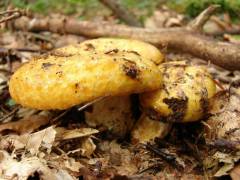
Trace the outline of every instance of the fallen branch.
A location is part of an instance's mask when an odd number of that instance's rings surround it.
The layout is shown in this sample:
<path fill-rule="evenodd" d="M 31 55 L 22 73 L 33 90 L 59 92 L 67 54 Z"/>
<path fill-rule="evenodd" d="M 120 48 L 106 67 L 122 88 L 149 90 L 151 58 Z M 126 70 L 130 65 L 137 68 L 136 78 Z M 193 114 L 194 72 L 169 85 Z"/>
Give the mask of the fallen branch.
<path fill-rule="evenodd" d="M 4 17 L 1 19 L 0 18 L 0 23 L 3 23 L 11 20 L 16 19 L 22 16 L 24 16 L 28 14 L 28 12 L 24 10 L 9 10 L 1 12 L 0 11 L 0 16 L 6 16 Z"/>
<path fill-rule="evenodd" d="M 115 0 L 98 0 L 110 9 L 112 10 L 115 15 L 125 22 L 126 22 L 126 24 L 133 26 L 140 27 L 142 26 L 140 22 L 139 22 L 135 16 L 135 15 L 130 12 L 119 3 L 119 1 Z"/>
<path fill-rule="evenodd" d="M 206 33 L 207 35 L 216 36 L 221 36 L 225 34 L 234 34 L 232 35 L 236 34 L 240 34 L 240 25 L 237 26 L 229 27 L 221 29 L 218 29 L 212 32 L 208 32 Z"/>
<path fill-rule="evenodd" d="M 185 28 L 151 29 L 132 27 L 125 26 L 121 25 L 112 25 L 105 23 L 100 23 L 84 21 L 79 21 L 73 18 L 57 19 L 52 18 L 38 19 L 37 18 L 31 19 L 25 17 L 15 21 L 13 24 L 13 27 L 20 30 L 33 31 L 49 31 L 57 33 L 67 33 L 86 36 L 91 37 L 121 37 L 137 39 L 145 41 L 159 46 L 164 47 L 175 49 L 180 51 L 189 53 L 195 56 L 206 60 L 206 61 L 210 60 L 212 63 L 222 67 L 229 70 L 240 70 L 240 47 L 236 45 L 229 43 L 220 42 L 201 34 L 196 32 L 189 25 Z M 206 17 L 201 14 L 197 17 L 203 16 L 202 17 L 206 23 Z M 198 19 L 202 27 L 204 24 L 202 20 Z M 206 14 L 206 10 L 202 13 Z M 200 27 L 199 23 L 196 27 Z"/>

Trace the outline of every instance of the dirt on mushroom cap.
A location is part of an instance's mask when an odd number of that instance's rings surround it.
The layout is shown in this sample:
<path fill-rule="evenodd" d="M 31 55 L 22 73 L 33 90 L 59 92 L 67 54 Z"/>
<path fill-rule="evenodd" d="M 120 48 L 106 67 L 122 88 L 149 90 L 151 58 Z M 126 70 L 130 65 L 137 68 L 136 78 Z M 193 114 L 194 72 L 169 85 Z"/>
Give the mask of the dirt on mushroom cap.
<path fill-rule="evenodd" d="M 9 84 L 10 94 L 16 102 L 24 106 L 39 109 L 65 109 L 75 105 L 87 102 L 99 97 L 106 96 L 126 95 L 134 93 L 139 93 L 158 89 L 161 85 L 161 74 L 158 68 L 153 62 L 146 58 L 134 53 L 126 51 L 115 52 L 108 54 L 101 52 L 94 52 L 80 48 L 80 53 L 77 54 L 59 50 L 44 56 L 37 57 L 17 70 L 11 79 Z"/>

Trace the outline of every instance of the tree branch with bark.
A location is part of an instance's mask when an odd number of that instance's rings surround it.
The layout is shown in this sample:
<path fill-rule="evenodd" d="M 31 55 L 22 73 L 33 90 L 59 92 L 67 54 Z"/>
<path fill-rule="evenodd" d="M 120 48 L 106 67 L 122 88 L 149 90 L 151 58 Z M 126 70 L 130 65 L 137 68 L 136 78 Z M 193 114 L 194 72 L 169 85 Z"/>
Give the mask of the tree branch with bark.
<path fill-rule="evenodd" d="M 99 0 L 100 2 L 113 11 L 113 12 L 119 19 L 123 20 L 127 24 L 131 26 L 141 27 L 142 25 L 135 16 L 135 15 L 121 5 L 118 0 Z"/>
<path fill-rule="evenodd" d="M 198 57 L 229 70 L 240 70 L 240 47 L 234 44 L 218 41 L 201 33 L 199 31 L 217 7 L 218 6 L 211 6 L 204 11 L 192 22 L 187 27 L 175 28 L 149 29 L 148 28 L 132 27 L 121 25 L 114 25 L 106 23 L 100 23 L 85 21 L 81 21 L 71 18 L 58 19 L 54 18 L 45 18 L 41 19 L 37 18 L 29 18 L 25 17 L 14 21 L 12 26 L 16 29 L 28 31 L 49 31 L 57 33 L 67 33 L 79 35 L 82 35 L 93 38 L 100 37 L 120 37 L 138 39 L 148 42 L 160 47 L 166 47 L 169 49 L 175 49 L 179 51 L 189 53 L 197 57 Z"/>

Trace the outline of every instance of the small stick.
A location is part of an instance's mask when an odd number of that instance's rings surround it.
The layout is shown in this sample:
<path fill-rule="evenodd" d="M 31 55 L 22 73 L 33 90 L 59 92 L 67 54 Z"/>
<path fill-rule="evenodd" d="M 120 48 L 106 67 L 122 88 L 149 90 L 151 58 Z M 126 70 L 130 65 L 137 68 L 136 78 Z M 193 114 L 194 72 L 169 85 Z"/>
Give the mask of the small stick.
<path fill-rule="evenodd" d="M 54 118 L 50 120 L 51 125 L 52 124 L 56 123 L 56 121 L 57 121 L 65 115 L 71 110 L 69 109 L 68 109 L 64 111 Z"/>
<path fill-rule="evenodd" d="M 78 111 L 80 111 L 95 103 L 107 97 L 105 96 L 101 97 L 100 97 L 94 100 L 89 102 L 78 108 Z"/>
<path fill-rule="evenodd" d="M 7 11 L 0 12 L 0 16 L 8 15 L 6 16 L 8 17 L 5 17 L 1 19 L 0 18 L 0 23 L 3 23 L 11 20 L 16 19 L 22 16 L 27 15 L 27 11 L 23 10 L 5 10 Z"/>
<path fill-rule="evenodd" d="M 218 5 L 212 5 L 210 6 L 197 16 L 193 21 L 189 23 L 188 28 L 193 31 L 198 32 L 202 32 L 202 29 L 205 24 L 209 19 L 214 12 L 221 6 Z"/>
<path fill-rule="evenodd" d="M 154 146 L 148 143 L 147 144 L 143 144 L 145 148 L 159 156 L 163 159 L 168 162 L 172 165 L 178 169 L 182 169 L 182 165 L 178 163 L 175 156 L 167 153 L 158 148 L 157 148 Z"/>
<path fill-rule="evenodd" d="M 18 106 L 16 107 L 9 113 L 0 119 L 0 123 L 1 122 L 13 115 L 19 110 L 19 107 Z"/>

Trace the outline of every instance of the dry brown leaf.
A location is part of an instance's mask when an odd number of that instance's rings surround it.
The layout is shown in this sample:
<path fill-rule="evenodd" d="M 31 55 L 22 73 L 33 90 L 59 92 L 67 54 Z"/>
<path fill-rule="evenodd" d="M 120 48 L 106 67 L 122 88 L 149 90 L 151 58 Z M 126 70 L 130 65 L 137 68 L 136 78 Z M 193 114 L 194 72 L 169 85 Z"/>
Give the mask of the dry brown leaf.
<path fill-rule="evenodd" d="M 17 135 L 7 135 L 9 136 L 5 136 L 1 137 L 0 145 L 0 149 L 3 150 L 11 149 L 12 146 L 15 150 L 22 149 L 26 146 L 26 142 L 23 142 L 21 141 L 19 136 Z"/>
<path fill-rule="evenodd" d="M 34 109 L 26 108 L 22 107 L 18 110 L 17 115 L 19 118 L 23 118 L 32 116 L 38 112 L 38 110 Z"/>
<path fill-rule="evenodd" d="M 30 153 L 32 150 L 32 153 L 37 153 L 40 147 L 44 147 L 45 148 L 50 152 L 54 142 L 55 141 L 56 131 L 52 126 L 51 126 L 47 128 L 38 132 L 31 134 L 29 138 L 29 136 L 27 136 L 28 140 L 27 143 L 26 148 L 30 150 Z"/>
<path fill-rule="evenodd" d="M 231 155 L 233 154 L 228 154 L 220 152 L 216 152 L 213 156 L 214 160 L 215 158 L 219 163 L 223 163 L 223 166 L 219 169 L 218 170 L 214 175 L 216 177 L 220 177 L 228 174 L 229 171 L 234 168 L 234 163 L 238 161 L 240 158 L 240 152 L 236 152 L 238 153 Z"/>
<path fill-rule="evenodd" d="M 83 165 L 79 162 L 75 161 L 75 159 L 71 158 L 66 159 L 64 162 L 64 166 L 63 164 L 64 168 L 70 169 L 70 170 L 75 172 L 79 172 L 79 169 L 83 167 Z"/>
<path fill-rule="evenodd" d="M 82 142 L 81 143 L 81 148 L 83 149 L 82 154 L 82 156 L 90 157 L 90 155 L 92 155 L 96 148 L 96 146 L 92 140 L 91 138 L 87 137 L 88 138 L 83 138 Z"/>
<path fill-rule="evenodd" d="M 78 153 L 80 153 L 80 155 L 86 157 L 90 158 L 91 154 L 92 155 L 96 148 L 96 146 L 90 137 L 83 137 L 85 138 L 81 138 L 80 141 L 79 141 L 76 149 L 68 151 L 67 154 L 68 155 Z"/>
<path fill-rule="evenodd" d="M 234 168 L 234 163 L 230 163 L 230 164 L 227 163 L 223 165 L 214 175 L 215 177 L 219 177 L 223 176 L 228 175 L 228 172 L 232 169 Z"/>
<path fill-rule="evenodd" d="M 68 130 L 64 128 L 56 128 L 57 134 L 57 139 L 58 141 L 70 139 L 85 137 L 98 133 L 99 131 L 95 129 L 89 128 L 83 128 Z"/>
<path fill-rule="evenodd" d="M 71 143 L 73 143 L 69 140 L 74 140 L 74 144 L 75 145 L 71 144 L 70 149 L 68 148 L 63 150 L 68 154 L 72 154 L 76 153 L 82 155 L 80 156 L 90 157 L 90 155 L 92 155 L 96 148 L 96 146 L 92 140 L 90 136 L 99 132 L 98 130 L 90 128 L 82 128 L 69 130 L 61 127 L 57 128 L 56 127 L 57 134 L 56 143 L 55 141 L 55 146 L 60 146 L 62 141 L 66 141 L 67 143 L 68 139 L 70 144 Z"/>
<path fill-rule="evenodd" d="M 25 158 L 23 159 L 19 162 L 18 161 L 14 159 L 5 152 L 2 151 L 1 153 L 3 158 L 0 163 L 0 177 L 4 179 L 12 179 L 16 178 L 20 180 L 24 180 L 29 178 L 28 177 L 32 175 L 36 172 L 40 172 L 38 173 L 41 174 L 42 179 L 56 179 L 52 173 L 52 171 L 44 164 L 47 163 L 43 160 L 41 160 L 36 157 Z"/>
<path fill-rule="evenodd" d="M 0 125 L 0 132 L 7 130 L 10 130 L 18 133 L 19 134 L 30 133 L 42 126 L 48 124 L 50 119 L 50 117 L 49 116 L 35 115 L 31 115 L 33 116 L 26 117 L 19 120 L 15 122 L 11 122 L 5 123 Z"/>
<path fill-rule="evenodd" d="M 66 172 L 68 171 L 61 169 L 57 171 L 56 170 L 55 175 L 57 180 L 77 180 L 78 178 L 71 176 L 70 173 Z"/>
<path fill-rule="evenodd" d="M 32 154 L 36 154 L 39 152 L 39 148 L 42 147 L 43 147 L 48 150 L 49 153 L 51 150 L 51 148 L 55 140 L 56 131 L 55 130 L 52 126 L 42 130 L 35 133 L 30 134 L 26 134 L 19 136 L 15 135 L 3 136 L 3 137 L 0 142 L 0 148 L 3 149 L 7 149 L 9 145 L 10 146 L 14 147 L 15 150 L 25 148 Z"/>
<path fill-rule="evenodd" d="M 204 129 L 206 142 L 211 143 L 218 142 L 216 141 L 221 140 L 222 144 L 224 143 L 226 147 L 229 147 L 240 148 L 239 144 L 240 140 L 240 105 L 239 107 L 240 102 L 240 98 L 239 94 L 235 93 L 232 93 L 230 97 L 229 96 L 226 92 L 219 92 L 214 98 L 211 103 L 211 108 L 209 112 L 213 115 L 206 121 Z"/>
<path fill-rule="evenodd" d="M 226 92 L 220 92 L 212 99 L 210 111 L 209 111 L 212 116 L 204 123 L 204 129 L 206 142 L 214 147 L 228 150 L 232 149 L 239 150 L 240 146 L 239 141 L 240 143 L 240 113 L 239 115 L 240 109 L 239 105 L 240 103 L 240 97 L 238 93 L 238 89 L 232 88 L 230 95 Z M 240 159 L 240 151 L 235 151 L 237 152 L 227 153 L 217 152 L 212 156 L 212 160 L 208 161 L 207 166 L 212 169 L 217 169 L 217 172 L 213 175 L 217 177 L 223 176 L 228 174 L 230 170 L 234 168 L 234 164 Z M 207 159 L 211 159 L 210 157 Z"/>
<path fill-rule="evenodd" d="M 51 154 L 49 156 L 48 162 L 49 166 L 50 166 L 55 169 L 60 170 L 66 170 L 70 172 L 73 172 L 78 173 L 80 168 L 85 167 L 79 162 L 78 162 L 73 158 L 69 157 L 65 154 L 61 155 L 63 156 L 58 156 Z"/>
<path fill-rule="evenodd" d="M 230 173 L 230 178 L 231 176 L 232 180 L 240 180 L 240 165 L 235 166 L 233 169 L 232 169 Z"/>
<path fill-rule="evenodd" d="M 106 153 L 104 156 L 108 161 L 108 165 L 112 168 L 116 169 L 117 173 L 117 174 L 122 175 L 127 175 L 127 176 L 136 174 L 138 170 L 137 164 L 134 158 L 134 154 L 128 149 L 126 148 L 122 148 L 120 144 L 119 144 L 115 141 L 110 142 L 106 141 L 99 144 L 99 148 Z"/>
<path fill-rule="evenodd" d="M 34 175 L 34 172 L 38 174 L 40 179 L 46 180 L 50 179 L 57 180 L 64 179 L 71 180 L 75 180 L 76 178 L 70 173 L 74 172 L 78 172 L 82 165 L 71 158 L 65 157 L 65 159 L 57 158 L 59 159 L 54 159 L 54 156 L 52 156 L 52 159 L 45 160 L 37 157 L 36 156 L 23 158 L 19 161 L 8 155 L 8 153 L 4 151 L 1 151 L 0 154 L 1 157 L 0 162 L 0 178 L 5 179 L 11 179 L 16 178 L 20 180 L 24 180 L 29 178 L 29 177 Z"/>

